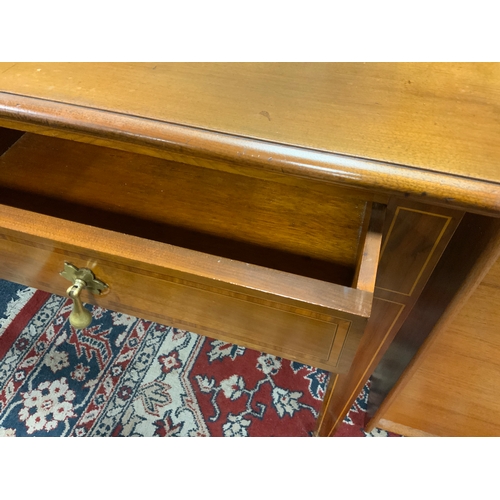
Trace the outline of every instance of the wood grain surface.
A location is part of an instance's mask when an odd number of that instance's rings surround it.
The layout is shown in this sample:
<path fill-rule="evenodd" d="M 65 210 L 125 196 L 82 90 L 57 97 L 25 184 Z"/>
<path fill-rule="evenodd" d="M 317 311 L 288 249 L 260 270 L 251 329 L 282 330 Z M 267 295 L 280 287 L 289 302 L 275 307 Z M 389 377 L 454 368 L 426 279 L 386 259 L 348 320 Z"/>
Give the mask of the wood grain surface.
<path fill-rule="evenodd" d="M 393 199 L 388 206 L 387 215 L 383 232 L 384 236 L 371 315 L 350 369 L 348 373 L 338 375 L 332 378 L 317 425 L 316 434 L 325 437 L 333 435 L 387 350 L 413 308 L 419 296 L 460 221 L 464 213 L 442 208 L 422 205 L 403 200 Z M 379 288 L 379 283 L 390 281 L 393 275 L 398 286 L 393 290 Z M 436 221 L 448 220 L 444 227 L 444 231 L 426 231 L 435 227 Z M 414 262 L 421 262 L 419 272 L 415 273 Z M 405 231 L 399 230 L 406 227 Z"/>
<path fill-rule="evenodd" d="M 499 260 L 473 294 L 466 305 L 446 330 L 442 332 L 426 353 L 418 367 L 408 375 L 409 380 L 381 415 L 383 419 L 439 436 L 500 436 L 500 423 L 497 418 L 500 413 L 500 405 L 497 395 L 497 389 L 500 382 L 500 314 L 498 305 L 500 301 L 500 262 Z M 382 427 L 385 423 L 377 420 L 374 424 Z"/>
<path fill-rule="evenodd" d="M 87 64 L 83 63 L 49 64 L 3 64 L 0 70 L 0 116 L 15 123 L 30 122 L 41 128 L 56 128 L 119 142 L 130 143 L 223 161 L 238 162 L 285 174 L 311 177 L 391 194 L 401 194 L 473 210 L 500 213 L 500 182 L 498 166 L 500 134 L 498 121 L 500 64 L 374 64 L 253 63 L 243 64 Z"/>
<path fill-rule="evenodd" d="M 389 347 L 372 375 L 367 417 L 370 421 L 367 426 L 373 427 L 371 420 L 376 420 L 375 412 L 384 412 L 382 406 L 386 406 L 393 395 L 393 388 L 399 384 L 398 380 L 405 371 L 418 351 L 427 340 L 439 323 L 456 309 L 456 297 L 464 295 L 480 282 L 481 276 L 480 271 L 484 273 L 493 262 L 498 251 L 495 244 L 500 243 L 498 236 L 500 220 L 468 213 L 465 214 L 427 284 L 410 314 Z M 485 258 L 491 262 L 483 270 Z"/>
<path fill-rule="evenodd" d="M 441 436 L 498 436 L 500 432 L 498 417 L 500 408 L 495 395 L 499 379 L 498 375 L 500 351 L 499 329 L 500 317 L 498 306 L 500 298 L 500 225 L 497 221 L 468 214 L 449 246 L 429 286 L 420 298 L 421 304 L 414 311 L 420 310 L 420 322 L 418 315 L 406 324 L 374 374 L 374 397 L 370 396 L 369 413 L 372 417 L 368 425 L 369 429 L 378 426 L 386 429 L 398 426 L 409 436 L 421 432 Z M 471 240 L 476 244 L 471 248 L 464 242 Z"/>
<path fill-rule="evenodd" d="M 326 151 L 345 154 L 499 182 L 500 130 L 498 119 L 500 100 L 500 64 L 434 63 L 104 63 L 3 63 L 0 67 L 0 90 L 30 96 L 221 132 Z"/>
<path fill-rule="evenodd" d="M 195 332 L 334 371 L 345 372 L 349 367 L 371 311 L 373 293 L 323 282 L 217 257 L 127 235 L 0 205 L 0 274 L 2 278 L 62 295 L 68 286 L 59 275 L 66 259 L 78 267 L 90 267 L 97 277 L 109 285 L 109 292 L 99 298 L 98 305 L 171 325 L 188 328 Z M 93 298 L 88 294 L 85 300 L 95 303 Z"/>
<path fill-rule="evenodd" d="M 0 160 L 0 196 L 4 203 L 59 217 L 229 258 L 304 275 L 340 284 L 350 285 L 358 259 L 367 202 L 332 186 L 329 193 L 319 194 L 313 190 L 285 185 L 110 149 L 26 133 Z"/>

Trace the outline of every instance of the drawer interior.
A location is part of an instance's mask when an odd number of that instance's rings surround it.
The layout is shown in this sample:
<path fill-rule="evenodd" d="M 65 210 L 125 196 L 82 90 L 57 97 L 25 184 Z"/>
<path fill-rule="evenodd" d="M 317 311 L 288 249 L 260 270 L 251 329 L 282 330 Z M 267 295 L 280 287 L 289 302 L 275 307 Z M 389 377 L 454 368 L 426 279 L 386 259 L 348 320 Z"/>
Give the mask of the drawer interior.
<path fill-rule="evenodd" d="M 331 191 L 315 190 L 314 182 L 305 181 L 302 187 L 287 185 L 102 147 L 28 133 L 22 135 L 0 128 L 0 135 L 11 147 L 5 147 L 0 159 L 0 199 L 4 205 L 173 245 L 345 286 L 351 286 L 356 270 L 367 213 L 367 200 L 332 186 Z"/>

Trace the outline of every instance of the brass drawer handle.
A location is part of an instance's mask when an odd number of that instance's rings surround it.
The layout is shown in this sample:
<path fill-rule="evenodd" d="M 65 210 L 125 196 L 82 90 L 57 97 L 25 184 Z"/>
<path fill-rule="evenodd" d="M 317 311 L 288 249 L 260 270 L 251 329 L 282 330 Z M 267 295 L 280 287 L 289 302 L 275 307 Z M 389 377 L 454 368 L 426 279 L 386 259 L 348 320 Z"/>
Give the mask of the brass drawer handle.
<path fill-rule="evenodd" d="M 74 328 L 81 329 L 88 327 L 92 320 L 92 314 L 83 305 L 80 296 L 83 289 L 87 289 L 95 295 L 98 295 L 109 287 L 106 284 L 96 278 L 90 269 L 86 268 L 78 268 L 70 263 L 64 262 L 64 270 L 59 274 L 73 283 L 67 290 L 67 294 L 73 301 L 73 308 L 69 318 L 70 323 Z"/>

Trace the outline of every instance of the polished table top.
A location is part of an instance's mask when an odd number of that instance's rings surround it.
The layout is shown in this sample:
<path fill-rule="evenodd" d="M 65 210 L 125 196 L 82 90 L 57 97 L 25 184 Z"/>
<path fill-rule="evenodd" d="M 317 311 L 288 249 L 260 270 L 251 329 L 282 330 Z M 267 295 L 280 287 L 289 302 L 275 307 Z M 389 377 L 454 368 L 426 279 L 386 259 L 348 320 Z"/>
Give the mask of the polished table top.
<path fill-rule="evenodd" d="M 62 119 L 61 103 L 72 105 L 72 130 L 84 129 L 102 118 L 101 131 L 155 143 L 159 147 L 178 147 L 189 153 L 197 149 L 231 161 L 245 160 L 267 168 L 285 168 L 288 173 L 329 179 L 354 186 L 385 190 L 389 193 L 408 194 L 468 208 L 478 208 L 493 213 L 500 212 L 500 64 L 492 63 L 139 63 L 0 63 L 0 116 L 21 121 Z M 21 95 L 35 99 L 19 100 Z"/>

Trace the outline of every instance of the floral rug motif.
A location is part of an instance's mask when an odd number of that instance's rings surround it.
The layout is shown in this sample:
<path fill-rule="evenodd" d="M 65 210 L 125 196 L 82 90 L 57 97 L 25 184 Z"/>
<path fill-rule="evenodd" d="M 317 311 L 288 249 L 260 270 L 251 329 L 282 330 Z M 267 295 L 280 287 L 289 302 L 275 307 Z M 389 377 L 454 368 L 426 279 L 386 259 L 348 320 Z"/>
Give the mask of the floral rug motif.
<path fill-rule="evenodd" d="M 329 376 L 326 371 L 178 329 L 95 307 L 91 325 L 82 331 L 70 327 L 71 300 L 9 282 L 0 280 L 0 436 L 159 436 L 312 436 Z M 337 436 L 389 436 L 383 431 L 366 434 L 362 428 L 369 388 L 367 385 L 338 431 Z"/>

